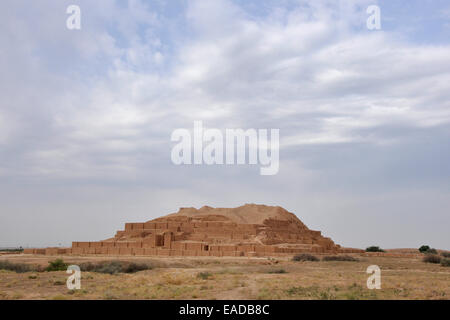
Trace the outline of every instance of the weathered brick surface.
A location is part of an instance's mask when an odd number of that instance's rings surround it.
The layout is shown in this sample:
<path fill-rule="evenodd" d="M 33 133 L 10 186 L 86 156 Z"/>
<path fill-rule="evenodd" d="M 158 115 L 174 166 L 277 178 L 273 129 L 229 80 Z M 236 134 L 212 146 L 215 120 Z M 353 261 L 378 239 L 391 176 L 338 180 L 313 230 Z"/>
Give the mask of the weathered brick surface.
<path fill-rule="evenodd" d="M 156 229 L 164 229 L 164 230 L 168 228 L 168 223 L 164 222 L 157 222 L 156 225 Z"/>
<path fill-rule="evenodd" d="M 143 244 L 143 242 L 141 241 L 132 241 L 134 242 L 129 242 L 128 245 L 128 247 L 133 248 L 142 248 Z"/>
<path fill-rule="evenodd" d="M 78 247 L 81 248 L 89 248 L 90 246 L 90 242 L 78 242 Z"/>
<path fill-rule="evenodd" d="M 171 232 L 166 232 L 164 235 L 164 246 L 166 249 L 170 249 L 171 247 L 171 245 L 173 237 L 173 233 Z"/>
<path fill-rule="evenodd" d="M 156 252 L 158 253 L 155 253 L 159 256 L 170 256 L 170 249 L 166 249 L 158 248 Z"/>
<path fill-rule="evenodd" d="M 120 248 L 116 247 L 112 247 L 107 249 L 107 254 L 110 255 L 119 255 L 120 253 Z"/>
<path fill-rule="evenodd" d="M 94 248 L 102 247 L 102 242 L 90 242 L 90 243 L 89 247 Z"/>
<path fill-rule="evenodd" d="M 143 230 L 144 228 L 144 223 L 135 223 L 132 225 L 132 229 L 135 230 Z"/>
<path fill-rule="evenodd" d="M 188 243 L 184 244 L 186 245 L 186 249 L 184 250 L 191 251 L 201 251 L 202 249 L 203 244 L 201 243 L 193 242 Z"/>
<path fill-rule="evenodd" d="M 45 255 L 57 255 L 58 253 L 58 248 L 46 248 L 45 251 Z"/>
<path fill-rule="evenodd" d="M 183 250 L 179 250 L 173 249 L 175 250 L 171 250 L 171 256 L 182 256 L 183 254 Z"/>
<path fill-rule="evenodd" d="M 103 241 L 102 243 L 102 247 L 115 247 L 115 242 L 109 242 Z"/>
<path fill-rule="evenodd" d="M 144 255 L 147 255 L 152 256 L 156 255 L 156 253 L 157 249 L 155 248 L 144 248 Z"/>
<path fill-rule="evenodd" d="M 72 248 L 72 254 L 79 255 L 83 254 L 84 253 L 83 248 L 75 247 L 76 248 Z"/>
<path fill-rule="evenodd" d="M 143 248 L 132 248 L 132 254 L 137 256 L 141 256 L 145 255 L 145 249 Z"/>
<path fill-rule="evenodd" d="M 121 247 L 120 249 L 119 247 L 119 254 L 122 255 L 132 255 L 132 248 L 125 247 Z"/>
<path fill-rule="evenodd" d="M 59 250 L 54 248 L 43 249 L 38 253 L 37 249 L 26 249 L 24 253 L 42 254 L 86 254 L 182 256 L 283 256 L 303 252 L 326 253 L 351 253 L 362 252 L 362 250 L 342 248 L 334 243 L 330 238 L 323 237 L 320 231 L 310 230 L 299 220 L 294 215 L 279 207 L 251 205 L 246 205 L 241 207 L 232 209 L 204 207 L 200 209 L 188 208 L 182 208 L 178 213 L 146 222 L 139 222 L 125 223 L 124 230 L 117 231 L 114 237 L 103 241 L 81 242 L 72 242 L 72 248 Z"/>
<path fill-rule="evenodd" d="M 230 251 L 235 251 L 237 250 L 237 246 L 235 245 L 222 245 L 220 246 L 219 247 L 219 251 L 229 252 Z"/>
<path fill-rule="evenodd" d="M 98 247 L 100 248 L 95 248 L 95 254 L 107 255 L 108 253 L 108 247 Z"/>

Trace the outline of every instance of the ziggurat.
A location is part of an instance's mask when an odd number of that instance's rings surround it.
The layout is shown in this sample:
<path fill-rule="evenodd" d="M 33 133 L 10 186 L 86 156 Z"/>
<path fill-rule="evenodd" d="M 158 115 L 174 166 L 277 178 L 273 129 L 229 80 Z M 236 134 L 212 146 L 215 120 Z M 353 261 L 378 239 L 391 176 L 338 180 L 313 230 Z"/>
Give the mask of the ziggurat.
<path fill-rule="evenodd" d="M 61 254 L 84 255 L 124 255 L 147 256 L 236 256 L 258 257 L 271 256 L 282 256 L 300 253 L 344 253 L 361 252 L 363 250 L 343 248 L 336 244 L 329 238 L 322 236 L 320 231 L 310 230 L 293 214 L 280 207 L 250 204 L 235 208 L 213 208 L 206 206 L 199 209 L 191 208 L 182 208 L 176 213 L 145 222 L 137 223 L 126 223 L 124 230 L 117 231 L 116 235 L 112 238 L 95 242 L 73 242 L 71 248 L 24 249 L 26 253 L 53 255 Z"/>

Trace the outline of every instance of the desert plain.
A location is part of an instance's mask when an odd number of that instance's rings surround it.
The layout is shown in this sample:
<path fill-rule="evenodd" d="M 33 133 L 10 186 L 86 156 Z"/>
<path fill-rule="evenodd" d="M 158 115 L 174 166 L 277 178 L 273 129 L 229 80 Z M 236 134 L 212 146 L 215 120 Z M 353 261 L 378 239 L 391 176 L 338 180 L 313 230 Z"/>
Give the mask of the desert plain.
<path fill-rule="evenodd" d="M 6 261 L 17 264 L 46 267 L 49 262 L 59 258 L 69 264 L 82 265 L 90 262 L 94 264 L 113 261 L 132 262 L 147 266 L 149 269 L 131 273 L 117 273 L 113 274 L 81 271 L 81 288 L 77 290 L 69 290 L 66 285 L 68 274 L 64 271 L 33 271 L 21 273 L 7 270 L 0 270 L 0 299 L 190 299 L 391 299 L 450 299 L 450 268 L 435 264 L 423 262 L 421 257 L 368 256 L 363 254 L 349 254 L 358 261 L 322 261 L 323 255 L 315 255 L 320 261 L 293 261 L 291 257 L 164 257 L 110 256 L 53 256 L 21 254 L 0 254 L 0 263 Z M 378 265 L 381 270 L 381 289 L 368 289 L 366 284 L 369 276 L 365 271 L 369 265 Z"/>

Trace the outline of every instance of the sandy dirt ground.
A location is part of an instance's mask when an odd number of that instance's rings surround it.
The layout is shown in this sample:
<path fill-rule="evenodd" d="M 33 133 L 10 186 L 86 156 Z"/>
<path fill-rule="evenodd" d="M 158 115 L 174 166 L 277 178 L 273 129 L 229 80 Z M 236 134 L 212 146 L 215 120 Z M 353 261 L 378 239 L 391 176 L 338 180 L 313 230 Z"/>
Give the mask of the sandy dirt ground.
<path fill-rule="evenodd" d="M 424 263 L 418 258 L 366 257 L 354 255 L 359 261 L 354 262 L 342 261 L 295 262 L 287 258 L 217 258 L 213 257 L 185 258 L 181 257 L 155 258 L 146 257 L 66 256 L 60 257 L 16 254 L 0 255 L 0 261 L 8 260 L 9 262 L 33 265 L 47 266 L 49 261 L 59 258 L 70 264 L 118 260 L 149 264 L 153 269 L 132 273 L 107 274 L 95 272 L 81 272 L 81 290 L 68 290 L 66 283 L 68 275 L 65 271 L 17 273 L 13 271 L 0 270 L 0 299 L 446 299 L 450 299 L 450 268 L 436 264 Z M 381 269 L 381 290 L 368 290 L 366 283 L 369 276 L 365 271 L 369 265 L 378 265 Z"/>

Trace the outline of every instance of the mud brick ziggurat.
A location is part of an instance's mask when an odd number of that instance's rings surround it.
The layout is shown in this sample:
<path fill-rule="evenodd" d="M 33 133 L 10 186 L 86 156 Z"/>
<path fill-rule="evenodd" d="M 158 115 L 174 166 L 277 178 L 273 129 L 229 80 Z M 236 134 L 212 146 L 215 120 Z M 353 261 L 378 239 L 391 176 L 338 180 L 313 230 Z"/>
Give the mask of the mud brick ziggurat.
<path fill-rule="evenodd" d="M 118 231 L 114 237 L 106 240 L 95 242 L 73 242 L 71 248 L 25 249 L 24 253 L 54 255 L 64 254 L 81 255 L 93 254 L 98 255 L 175 256 L 245 256 L 249 257 L 282 256 L 306 252 L 313 253 L 344 253 L 362 252 L 362 250 L 346 248 L 342 248 L 330 239 L 322 236 L 320 231 L 310 230 L 293 214 L 280 207 L 250 204 L 235 208 L 214 208 L 206 206 L 199 209 L 191 208 L 182 208 L 176 213 L 142 223 L 126 223 L 124 230 Z"/>

